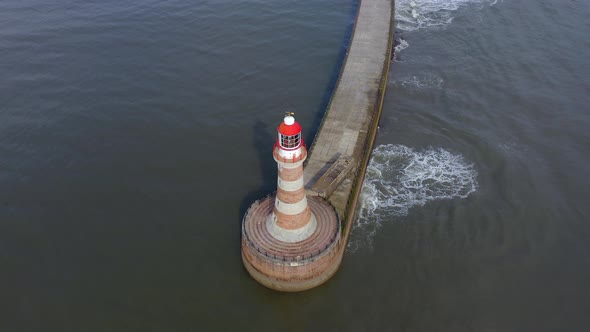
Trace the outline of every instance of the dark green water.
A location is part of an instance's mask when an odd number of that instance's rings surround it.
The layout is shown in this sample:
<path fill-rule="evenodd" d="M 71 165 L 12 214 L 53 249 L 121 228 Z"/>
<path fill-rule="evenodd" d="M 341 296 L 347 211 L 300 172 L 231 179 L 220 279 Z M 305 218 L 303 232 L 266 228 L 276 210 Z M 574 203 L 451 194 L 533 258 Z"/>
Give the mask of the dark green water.
<path fill-rule="evenodd" d="M 304 1 L 249 0 L 187 1 L 77 1 L 5 0 L 0 3 L 0 307 L 0 331 L 208 331 L 213 330 L 298 331 L 586 331 L 590 322 L 590 207 L 589 60 L 590 4 L 585 1 L 544 1 L 429 0 L 397 1 L 397 37 L 403 38 L 392 66 L 377 144 L 366 179 L 360 213 L 343 266 L 331 281 L 315 290 L 297 294 L 281 294 L 261 287 L 243 269 L 240 258 L 240 222 L 247 205 L 275 187 L 276 172 L 271 153 L 274 129 L 284 111 L 295 111 L 309 143 L 313 138 L 341 61 L 357 4 L 350 0 Z"/>

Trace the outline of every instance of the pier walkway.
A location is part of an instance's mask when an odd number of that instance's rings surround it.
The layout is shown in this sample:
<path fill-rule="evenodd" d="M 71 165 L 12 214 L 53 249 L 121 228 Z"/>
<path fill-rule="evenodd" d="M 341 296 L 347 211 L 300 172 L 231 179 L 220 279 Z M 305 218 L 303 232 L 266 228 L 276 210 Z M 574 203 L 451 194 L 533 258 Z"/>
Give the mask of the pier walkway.
<path fill-rule="evenodd" d="M 304 175 L 307 194 L 327 197 L 336 209 L 344 225 L 343 242 L 347 242 L 367 164 L 371 154 L 382 106 L 392 52 L 394 25 L 394 0 L 360 0 L 354 29 L 346 57 L 335 89 L 319 129 L 310 149 Z M 352 167 L 341 166 L 351 162 Z M 347 174 L 338 174 L 342 170 Z M 342 245 L 342 253 L 346 245 Z"/>

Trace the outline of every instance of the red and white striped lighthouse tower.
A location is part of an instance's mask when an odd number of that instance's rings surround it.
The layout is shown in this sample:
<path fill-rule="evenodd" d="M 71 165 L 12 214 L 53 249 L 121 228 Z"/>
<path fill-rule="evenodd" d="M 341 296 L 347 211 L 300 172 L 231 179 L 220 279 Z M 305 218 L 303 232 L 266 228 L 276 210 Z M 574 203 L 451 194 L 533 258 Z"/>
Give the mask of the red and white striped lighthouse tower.
<path fill-rule="evenodd" d="M 287 113 L 277 129 L 277 137 L 273 150 L 273 156 L 278 168 L 277 192 L 253 203 L 244 216 L 242 227 L 242 255 L 244 264 L 249 273 L 258 281 L 269 288 L 285 291 L 298 291 L 312 288 L 326 281 L 337 269 L 341 257 L 336 253 L 341 244 L 340 237 L 341 231 L 340 222 L 332 205 L 326 199 L 316 196 L 306 196 L 303 175 L 303 164 L 307 156 L 307 151 L 302 136 L 302 126 L 294 120 L 293 113 Z"/>
<path fill-rule="evenodd" d="M 273 155 L 278 167 L 277 191 L 273 211 L 273 216 L 269 220 L 267 226 L 272 235 L 281 240 L 288 242 L 295 242 L 304 239 L 313 233 L 317 223 L 307 203 L 303 178 L 303 163 L 308 155 L 302 137 L 302 128 L 295 120 L 291 112 L 284 117 L 284 121 L 278 126 L 277 139 L 274 146 Z"/>

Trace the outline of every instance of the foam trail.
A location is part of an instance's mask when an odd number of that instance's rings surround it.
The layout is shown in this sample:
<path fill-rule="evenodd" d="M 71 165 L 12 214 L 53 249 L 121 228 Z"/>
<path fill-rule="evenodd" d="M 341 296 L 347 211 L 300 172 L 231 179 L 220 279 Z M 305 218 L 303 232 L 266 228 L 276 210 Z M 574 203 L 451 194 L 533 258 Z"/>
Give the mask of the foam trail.
<path fill-rule="evenodd" d="M 453 12 L 465 5 L 470 4 L 483 4 L 492 5 L 496 4 L 497 0 L 398 0 L 396 3 L 396 12 L 395 17 L 398 29 L 408 31 L 434 26 L 441 26 L 451 23 L 453 19 Z"/>
<path fill-rule="evenodd" d="M 473 165 L 465 160 L 461 155 L 452 153 L 440 148 L 430 148 L 418 151 L 403 145 L 393 145 L 389 144 L 376 147 L 368 167 L 361 194 L 359 210 L 359 217 L 355 225 L 355 232 L 361 240 L 371 242 L 381 223 L 392 219 L 406 216 L 411 208 L 423 205 L 434 200 L 465 198 L 478 189 L 477 173 Z M 360 245 L 357 240 L 350 243 L 349 250 L 353 250 Z"/>
<path fill-rule="evenodd" d="M 423 74 L 407 76 L 394 79 L 393 83 L 401 86 L 408 89 L 425 89 L 423 88 L 442 89 L 444 81 L 440 75 L 433 73 L 423 73 Z"/>

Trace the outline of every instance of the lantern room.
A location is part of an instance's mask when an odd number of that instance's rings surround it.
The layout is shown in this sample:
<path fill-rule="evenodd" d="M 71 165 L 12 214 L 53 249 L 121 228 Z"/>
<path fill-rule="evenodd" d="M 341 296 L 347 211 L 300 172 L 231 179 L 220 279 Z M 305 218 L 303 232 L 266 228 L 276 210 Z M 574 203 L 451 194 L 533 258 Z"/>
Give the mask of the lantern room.
<path fill-rule="evenodd" d="M 298 148 L 302 145 L 303 141 L 301 137 L 301 133 L 302 129 L 301 125 L 295 121 L 292 113 L 288 113 L 284 118 L 284 120 L 278 127 L 278 138 L 277 142 L 279 147 L 286 150 L 293 150 Z"/>

